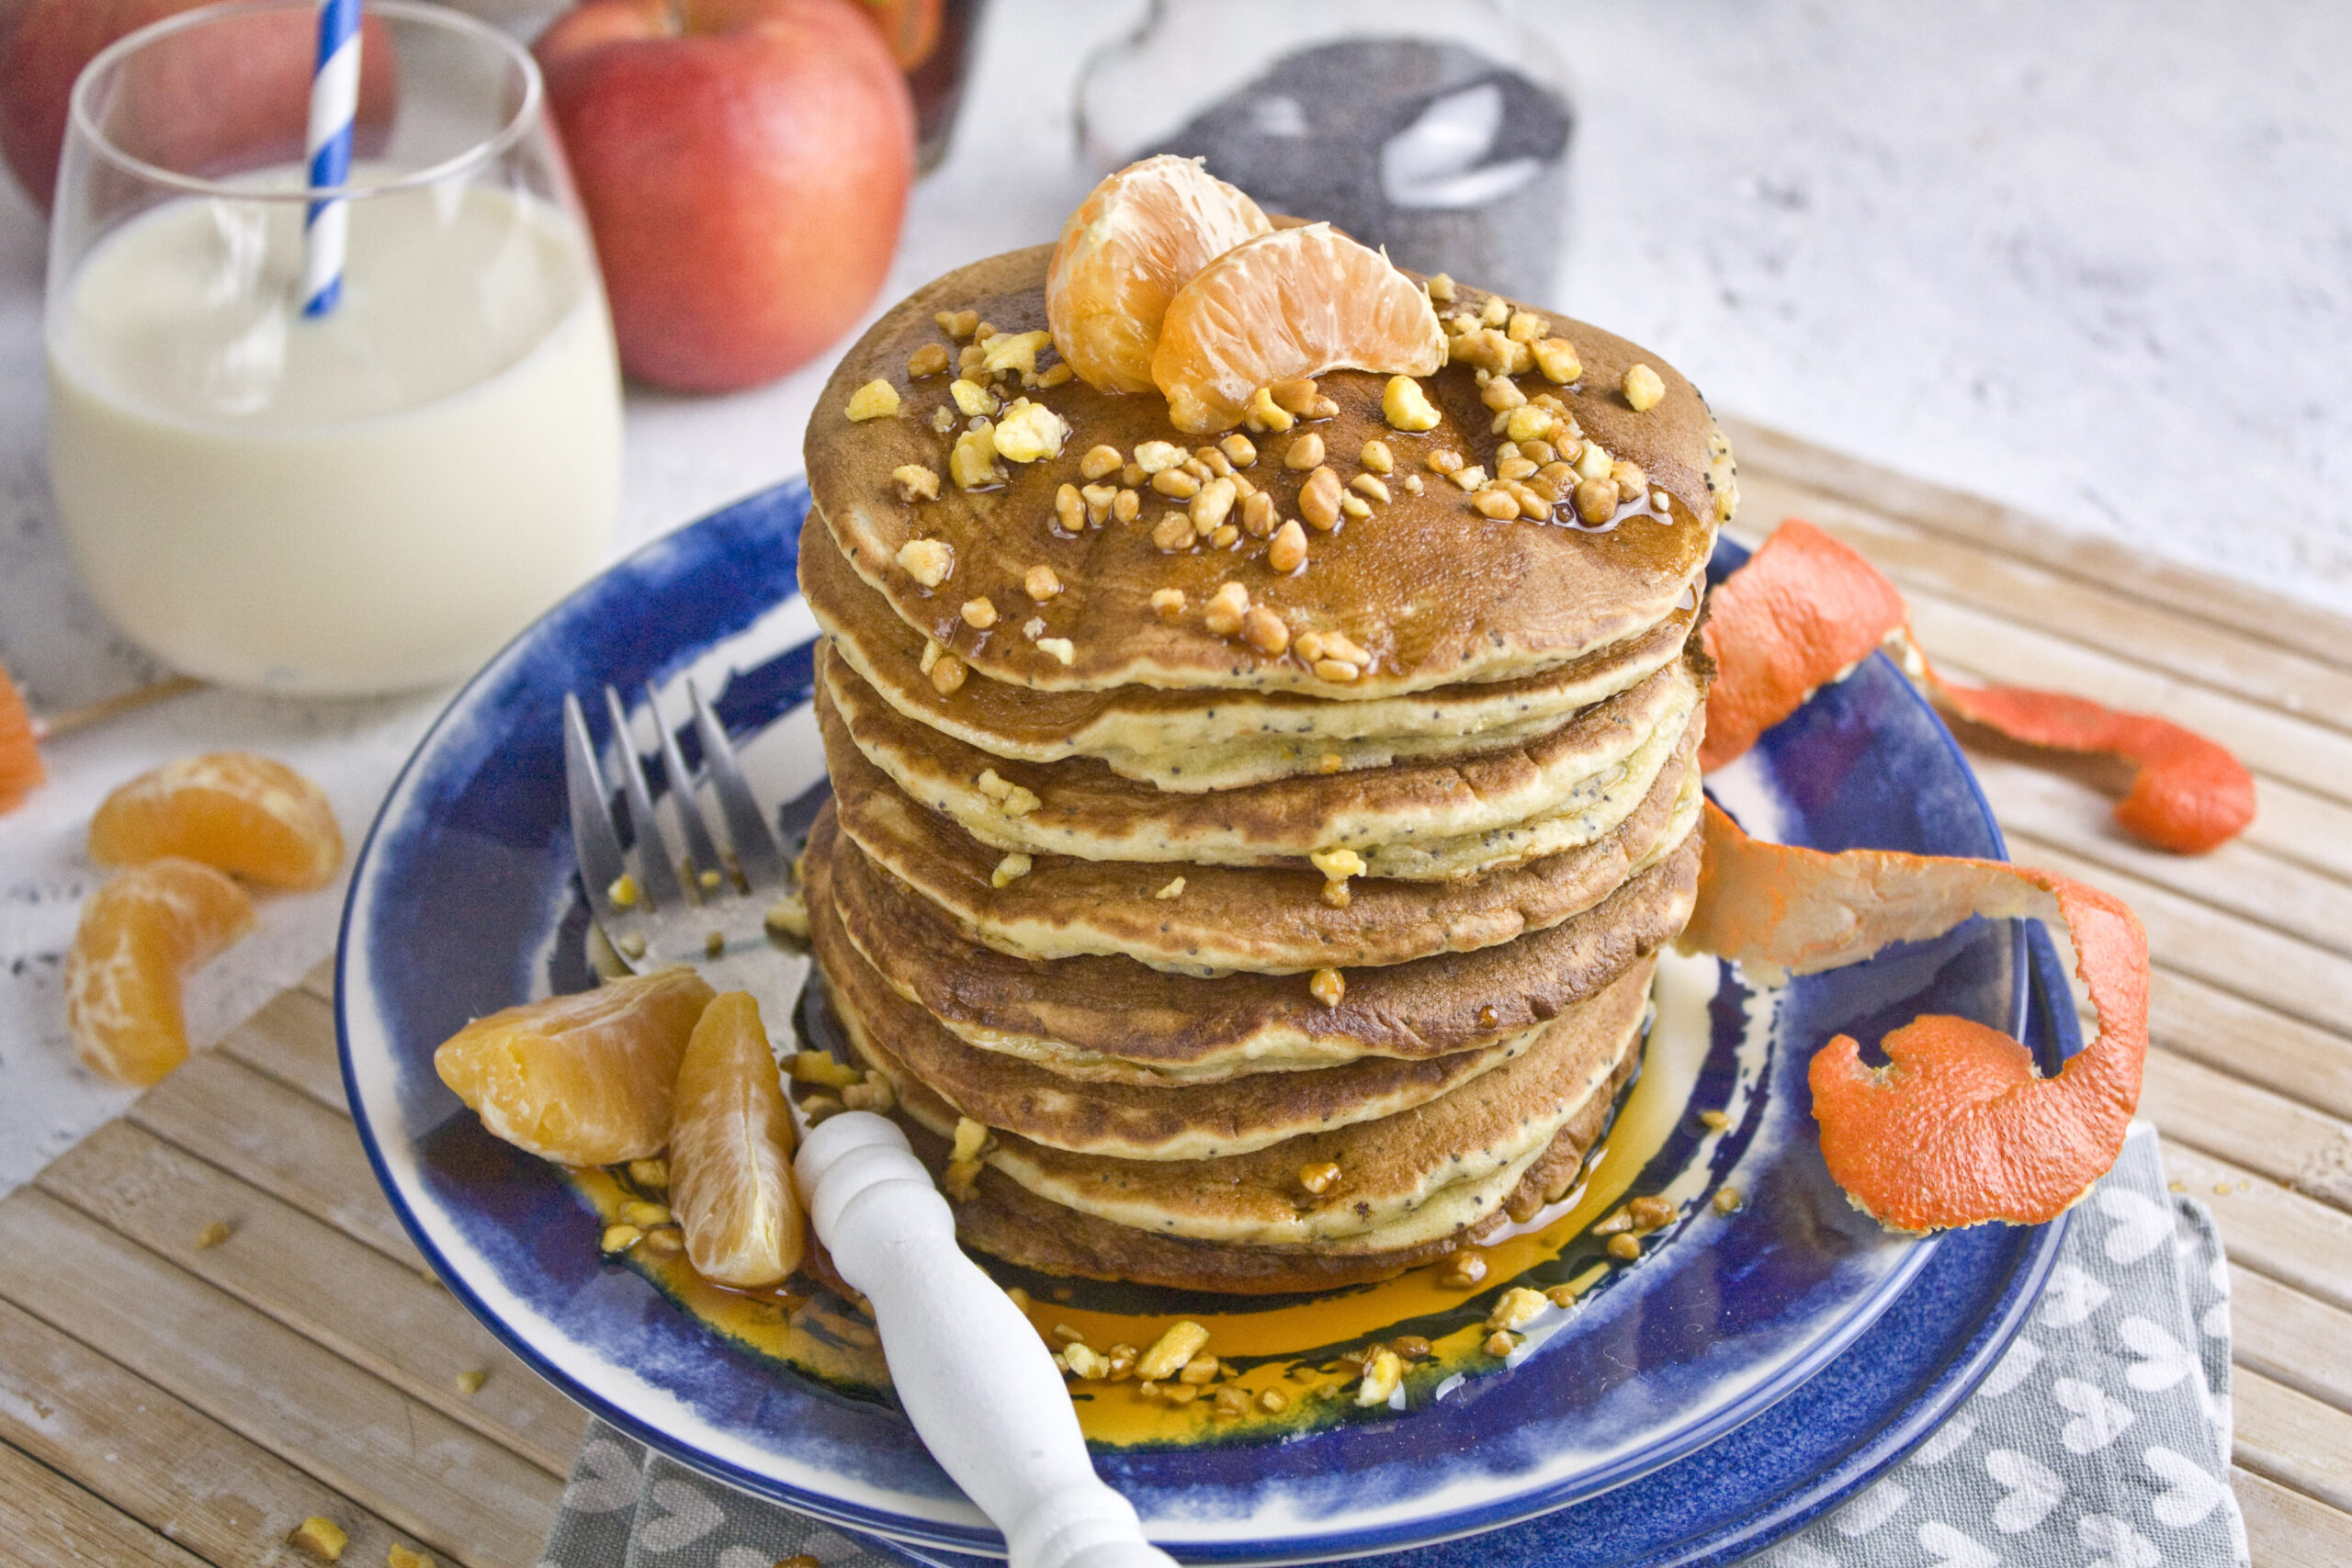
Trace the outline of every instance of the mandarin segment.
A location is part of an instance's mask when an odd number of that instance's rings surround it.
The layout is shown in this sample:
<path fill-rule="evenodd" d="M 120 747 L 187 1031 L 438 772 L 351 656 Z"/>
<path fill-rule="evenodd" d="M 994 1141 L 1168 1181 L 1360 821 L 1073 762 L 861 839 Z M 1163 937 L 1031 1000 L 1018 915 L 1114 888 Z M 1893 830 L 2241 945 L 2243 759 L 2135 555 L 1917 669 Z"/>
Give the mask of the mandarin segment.
<path fill-rule="evenodd" d="M 103 865 L 132 865 L 172 855 L 194 860 L 266 886 L 293 889 L 315 889 L 332 881 L 343 859 L 343 840 L 330 804 L 318 785 L 281 762 L 251 753 L 225 751 L 176 760 L 129 782 L 109 795 L 91 822 L 90 856 Z"/>
<path fill-rule="evenodd" d="M 221 872 L 188 859 L 164 858 L 115 874 L 86 903 L 65 966 L 68 1032 L 83 1062 L 116 1081 L 138 1087 L 153 1085 L 185 1060 L 188 1053 L 182 1007 L 183 976 L 224 950 L 254 927 L 255 914 L 247 894 Z"/>
<path fill-rule="evenodd" d="M 434 1065 L 442 1079 L 495 1135 L 538 1156 L 577 1166 L 606 1165 L 658 1155 L 668 1142 L 679 1064 L 694 1029 L 715 992 L 693 969 L 681 965 L 616 981 L 596 990 L 515 1006 L 475 1021 L 437 1048 Z"/>
<path fill-rule="evenodd" d="M 1270 232 L 1269 220 L 1247 195 L 1208 175 L 1199 161 L 1163 154 L 1129 165 L 1102 180 L 1067 220 L 1049 265 L 1045 299 L 1054 343 L 1064 358 L 1089 385 L 1105 392 L 1153 392 L 1153 357 L 1164 314 L 1176 292 L 1209 262 L 1247 239 Z"/>
<path fill-rule="evenodd" d="M 741 991 L 718 996 L 702 1013 L 679 1065 L 670 1147 L 670 1203 L 684 1232 L 687 1257 L 699 1275 L 741 1289 L 778 1284 L 797 1268 L 806 1247 L 805 1223 L 791 1176 L 794 1130 L 776 1065 L 753 998 Z"/>
<path fill-rule="evenodd" d="M 1424 291 L 1385 257 L 1320 223 L 1271 232 L 1235 246 L 1201 269 L 1170 301 L 1152 361 L 1152 379 L 1168 400 L 1171 420 L 1179 429 L 1199 434 L 1238 424 L 1257 389 L 1347 367 L 1385 375 L 1429 376 L 1446 363 L 1446 338 Z"/>

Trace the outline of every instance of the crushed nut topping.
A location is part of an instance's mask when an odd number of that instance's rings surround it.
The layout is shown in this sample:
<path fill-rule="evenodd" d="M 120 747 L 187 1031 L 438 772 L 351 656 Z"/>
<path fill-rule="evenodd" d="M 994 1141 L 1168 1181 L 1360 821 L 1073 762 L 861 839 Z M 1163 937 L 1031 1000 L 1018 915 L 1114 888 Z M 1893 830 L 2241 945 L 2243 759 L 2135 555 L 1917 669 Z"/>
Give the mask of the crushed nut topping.
<path fill-rule="evenodd" d="M 1548 1304 L 1544 1295 L 1535 1290 L 1523 1286 L 1514 1286 L 1507 1291 L 1497 1300 L 1485 1323 L 1489 1330 L 1518 1330 L 1523 1328 L 1540 1315 Z"/>
<path fill-rule="evenodd" d="M 1248 428 L 1260 434 L 1286 432 L 1293 427 L 1295 421 L 1293 414 L 1276 403 L 1268 389 L 1259 388 L 1245 407 L 1244 422 Z"/>
<path fill-rule="evenodd" d="M 929 672 L 932 684 L 941 696 L 951 696 L 956 694 L 966 682 L 968 673 L 968 668 L 965 660 L 952 654 L 944 654 L 934 663 Z"/>
<path fill-rule="evenodd" d="M 1544 441 L 1555 433 L 1558 427 L 1558 417 L 1548 409 L 1531 404 L 1511 410 L 1505 423 L 1505 434 L 1513 441 L 1532 444 Z"/>
<path fill-rule="evenodd" d="M 1373 474 L 1363 473 L 1356 476 L 1350 481 L 1349 489 L 1363 497 L 1386 505 L 1391 500 L 1391 493 L 1384 481 Z"/>
<path fill-rule="evenodd" d="M 935 325 L 951 338 L 960 340 L 973 335 L 978 328 L 979 319 L 976 310 L 966 310 L 958 311 L 941 311 L 934 314 Z"/>
<path fill-rule="evenodd" d="M 1268 657 L 1280 657 L 1289 647 L 1290 635 L 1285 622 L 1277 615 L 1262 606 L 1252 605 L 1243 615 L 1240 627 L 1243 639 L 1258 652 Z"/>
<path fill-rule="evenodd" d="M 1055 659 L 1066 668 L 1075 664 L 1075 646 L 1068 637 L 1041 637 L 1036 640 L 1037 648 Z M 1020 815 L 1012 811 L 1008 805 L 1008 814 Z"/>
<path fill-rule="evenodd" d="M 1080 458 L 1080 467 L 1082 476 L 1089 481 L 1100 480 L 1118 471 L 1124 465 L 1125 460 L 1117 448 L 1107 444 L 1098 444 L 1088 450 Z"/>
<path fill-rule="evenodd" d="M 1446 304 L 1453 302 L 1456 297 L 1454 282 L 1448 274 L 1440 273 L 1430 276 L 1426 283 L 1425 288 L 1429 297 L 1434 304 Z"/>
<path fill-rule="evenodd" d="M 1631 1232 L 1622 1232 L 1610 1236 L 1606 1244 L 1606 1250 L 1611 1257 L 1626 1261 L 1636 1259 L 1641 1256 L 1641 1245 Z"/>
<path fill-rule="evenodd" d="M 644 1233 L 635 1226 L 623 1224 L 614 1224 L 605 1227 L 600 1235 L 599 1251 L 606 1256 L 614 1256 L 627 1251 L 642 1240 Z"/>
<path fill-rule="evenodd" d="M 1612 481 L 1603 478 L 1580 480 L 1573 493 L 1573 502 L 1578 517 L 1588 525 L 1597 525 L 1608 522 L 1614 513 L 1618 502 L 1618 489 Z"/>
<path fill-rule="evenodd" d="M 1065 482 L 1058 487 L 1054 502 L 1057 525 L 1062 532 L 1073 535 L 1083 531 L 1088 523 L 1086 504 L 1077 486 Z"/>
<path fill-rule="evenodd" d="M 304 1518 L 286 1538 L 287 1543 L 320 1560 L 330 1562 L 337 1562 L 349 1542 L 348 1533 L 333 1521 L 318 1515 Z"/>
<path fill-rule="evenodd" d="M 1049 565 L 1041 564 L 1030 567 L 1024 574 L 1023 590 L 1034 602 L 1044 604 L 1059 595 L 1063 591 L 1063 586 L 1057 575 Z"/>
<path fill-rule="evenodd" d="M 1481 491 L 1472 497 L 1472 506 L 1482 516 L 1498 521 L 1519 518 L 1521 509 L 1518 500 L 1506 491 L 1496 489 Z"/>
<path fill-rule="evenodd" d="M 1253 537 L 1264 537 L 1275 531 L 1277 509 L 1271 494 L 1261 491 L 1245 494 L 1241 505 L 1241 527 Z"/>
<path fill-rule="evenodd" d="M 1712 1201 L 1713 1207 L 1719 1214 L 1729 1214 L 1739 1211 L 1744 1205 L 1744 1197 L 1736 1187 L 1726 1186 L 1718 1190 Z"/>
<path fill-rule="evenodd" d="M 1041 389 L 1049 389 L 1064 385 L 1073 378 L 1075 374 L 1074 368 L 1066 362 L 1059 362 L 1036 376 L 1035 384 Z"/>
<path fill-rule="evenodd" d="M 1409 376 L 1397 375 L 1390 378 L 1385 387 L 1382 402 L 1383 417 L 1391 427 L 1404 432 L 1426 432 L 1439 424 L 1441 415 L 1418 381 Z"/>
<path fill-rule="evenodd" d="M 1446 476 L 1464 491 L 1476 491 L 1484 485 L 1487 477 L 1482 465 L 1463 465 L 1451 470 Z"/>
<path fill-rule="evenodd" d="M 960 610 L 961 617 L 966 624 L 977 630 L 988 630 L 997 623 L 998 614 L 991 600 L 985 596 L 965 602 Z"/>
<path fill-rule="evenodd" d="M 1207 1343 L 1210 1335 L 1204 1325 L 1190 1320 L 1181 1320 L 1170 1325 L 1138 1359 L 1135 1371 L 1139 1378 L 1155 1382 L 1166 1380 L 1177 1374 Z"/>
<path fill-rule="evenodd" d="M 1337 473 L 1327 465 L 1316 468 L 1302 487 L 1298 500 L 1299 511 L 1305 521 L 1317 528 L 1328 531 L 1337 525 L 1340 510 L 1341 483 Z"/>
<path fill-rule="evenodd" d="M 1074 1375 L 1085 1381 L 1097 1381 L 1106 1378 L 1110 1371 L 1110 1362 L 1106 1358 L 1080 1342 L 1068 1344 L 1059 1356 L 1060 1362 Z"/>
<path fill-rule="evenodd" d="M 1258 454 L 1255 446 L 1241 433 L 1236 432 L 1224 437 L 1219 446 L 1222 454 L 1234 466 L 1246 468 L 1255 463 Z"/>
<path fill-rule="evenodd" d="M 1186 460 L 1187 455 L 1182 447 L 1166 441 L 1148 441 L 1138 445 L 1134 453 L 1134 462 L 1144 476 L 1151 476 L 1177 467 Z"/>
<path fill-rule="evenodd" d="M 1288 520 L 1275 532 L 1269 546 L 1266 558 L 1268 566 L 1275 572 L 1286 574 L 1295 570 L 1304 564 L 1307 554 L 1307 542 L 1305 530 L 1297 520 Z"/>
<path fill-rule="evenodd" d="M 967 418 L 993 415 L 1001 403 L 993 391 L 973 380 L 960 378 L 950 384 L 949 391 L 959 412 Z"/>
<path fill-rule="evenodd" d="M 1493 412 L 1507 412 L 1525 405 L 1529 400 L 1508 376 L 1491 376 L 1481 389 L 1480 399 L 1485 407 Z"/>
<path fill-rule="evenodd" d="M 1243 616 L 1250 606 L 1247 588 L 1238 581 L 1227 581 L 1220 586 L 1204 604 L 1204 620 L 1209 630 L 1222 636 L 1229 636 L 1240 630 Z"/>
<path fill-rule="evenodd" d="M 1367 864 L 1358 852 L 1351 849 L 1340 848 L 1312 852 L 1308 858 L 1312 864 L 1329 878 L 1343 879 L 1365 874 Z"/>
<path fill-rule="evenodd" d="M 1334 683 L 1349 683 L 1358 679 L 1362 672 L 1357 664 L 1336 659 L 1325 658 L 1312 660 L 1312 671 L 1318 679 Z"/>
<path fill-rule="evenodd" d="M 1372 473 L 1386 476 L 1394 471 L 1395 462 L 1391 449 L 1385 442 L 1376 439 L 1366 440 L 1360 450 L 1358 460 L 1361 466 Z"/>
<path fill-rule="evenodd" d="M 1120 492 L 1115 487 L 1102 483 L 1089 483 L 1079 491 L 1084 509 L 1089 526 L 1099 526 L 1110 519 Z"/>
<path fill-rule="evenodd" d="M 641 1187 L 655 1190 L 666 1190 L 670 1184 L 670 1175 L 667 1160 L 657 1157 L 631 1160 L 626 1168 L 629 1180 Z"/>
<path fill-rule="evenodd" d="M 974 420 L 974 427 L 958 435 L 950 455 L 949 468 L 952 479 L 962 490 L 976 490 L 1003 483 L 1007 473 L 999 461 L 992 425 L 985 419 Z"/>
<path fill-rule="evenodd" d="M 1321 466 L 1325 459 L 1325 445 L 1320 434 L 1311 430 L 1300 434 L 1290 442 L 1284 451 L 1283 461 L 1285 467 L 1295 471 L 1307 471 Z"/>
<path fill-rule="evenodd" d="M 1466 1289 L 1474 1287 L 1484 1280 L 1487 1272 L 1487 1264 L 1482 1253 L 1471 1248 L 1462 1248 L 1452 1255 L 1444 1267 L 1440 1282 L 1449 1288 Z"/>
<path fill-rule="evenodd" d="M 940 477 L 936 471 L 923 465 L 908 464 L 898 467 L 891 472 L 897 494 L 901 501 L 909 503 L 936 500 L 940 492 Z"/>
<path fill-rule="evenodd" d="M 1133 523 L 1140 513 L 1140 494 L 1133 489 L 1121 489 L 1116 495 L 1112 505 L 1112 514 L 1114 520 L 1123 524 Z"/>
<path fill-rule="evenodd" d="M 1332 1161 L 1303 1166 L 1298 1173 L 1298 1180 L 1301 1187 L 1311 1195 L 1323 1196 L 1333 1190 L 1340 1183 L 1342 1172 L 1340 1166 Z"/>
<path fill-rule="evenodd" d="M 1163 588 L 1153 592 L 1149 601 L 1151 607 L 1164 618 L 1172 619 L 1182 615 L 1186 605 L 1186 594 L 1182 589 Z"/>
<path fill-rule="evenodd" d="M 907 365 L 907 371 L 910 379 L 920 379 L 944 373 L 951 362 L 947 348 L 933 343 L 918 349 L 910 355 Z"/>
<path fill-rule="evenodd" d="M 1315 413 L 1317 398 L 1317 383 L 1311 378 L 1298 378 L 1274 382 L 1267 389 L 1275 405 L 1293 414 L 1303 417 Z"/>
<path fill-rule="evenodd" d="M 1312 997 L 1324 1007 L 1336 1008 L 1345 997 L 1345 980 L 1340 971 L 1331 967 L 1323 967 L 1315 971 L 1310 978 L 1308 988 Z"/>
<path fill-rule="evenodd" d="M 1010 405 L 997 423 L 994 437 L 997 452 L 1014 462 L 1030 463 L 1058 455 L 1070 431 L 1069 423 L 1048 407 L 1020 397 Z"/>
<path fill-rule="evenodd" d="M 886 379 L 876 378 L 863 385 L 851 397 L 845 410 L 846 417 L 854 423 L 897 415 L 900 407 L 899 396 L 895 387 Z"/>
<path fill-rule="evenodd" d="M 952 575 L 955 560 L 954 547 L 943 539 L 920 539 L 908 540 L 896 554 L 897 564 L 920 584 L 928 589 L 936 589 Z"/>
<path fill-rule="evenodd" d="M 1162 551 L 1172 553 L 1189 548 L 1197 536 L 1189 516 L 1182 513 L 1170 512 L 1155 526 L 1151 536 L 1154 545 Z"/>
<path fill-rule="evenodd" d="M 1619 459 L 1611 464 L 1609 476 L 1614 484 L 1620 500 L 1630 502 L 1643 499 L 1647 488 L 1645 472 L 1637 465 L 1626 460 Z"/>
<path fill-rule="evenodd" d="M 1507 1359 L 1517 1347 L 1517 1341 L 1510 1332 L 1497 1329 L 1487 1337 L 1482 1347 L 1486 1354 L 1498 1359 Z"/>
<path fill-rule="evenodd" d="M 1023 636 L 1033 643 L 1046 631 L 1046 624 L 1043 618 L 1038 616 L 1033 616 L 1024 622 L 1021 629 Z"/>
<path fill-rule="evenodd" d="M 1202 486 L 1191 501 L 1189 514 L 1195 532 L 1204 535 L 1212 534 L 1224 525 L 1238 498 L 1238 491 L 1231 478 L 1216 477 Z"/>
<path fill-rule="evenodd" d="M 1161 469 L 1150 477 L 1150 486 L 1157 492 L 1174 499 L 1188 500 L 1199 492 L 1202 481 L 1180 467 Z"/>
<path fill-rule="evenodd" d="M 1628 404 L 1636 412 L 1646 412 L 1661 400 L 1665 392 L 1664 383 L 1658 373 L 1646 364 L 1637 363 L 1627 369 L 1622 378 L 1621 389 Z"/>
<path fill-rule="evenodd" d="M 1051 345 L 1051 334 L 1044 330 L 1025 333 L 996 334 L 985 343 L 985 368 L 993 375 L 1009 371 L 1023 376 L 1035 376 L 1036 354 Z"/>
<path fill-rule="evenodd" d="M 1394 1397 L 1401 1384 L 1404 1369 L 1402 1361 L 1393 1350 L 1384 1345 L 1375 1348 L 1365 1363 L 1363 1378 L 1355 1395 L 1355 1403 L 1360 1408 L 1385 1404 Z"/>
<path fill-rule="evenodd" d="M 1580 359 L 1575 347 L 1565 337 L 1546 336 L 1532 344 L 1530 349 L 1536 367 L 1546 379 L 1555 384 L 1565 385 L 1576 382 L 1583 375 Z"/>
<path fill-rule="evenodd" d="M 1172 900 L 1181 897 L 1186 886 L 1186 878 L 1179 874 L 1156 891 L 1153 896 L 1156 900 Z"/>
<path fill-rule="evenodd" d="M 1034 867 L 1033 858 L 1025 853 L 1015 852 L 1006 854 L 991 871 L 990 879 L 991 886 L 1000 889 L 1009 886 L 1012 882 L 1028 874 Z"/>

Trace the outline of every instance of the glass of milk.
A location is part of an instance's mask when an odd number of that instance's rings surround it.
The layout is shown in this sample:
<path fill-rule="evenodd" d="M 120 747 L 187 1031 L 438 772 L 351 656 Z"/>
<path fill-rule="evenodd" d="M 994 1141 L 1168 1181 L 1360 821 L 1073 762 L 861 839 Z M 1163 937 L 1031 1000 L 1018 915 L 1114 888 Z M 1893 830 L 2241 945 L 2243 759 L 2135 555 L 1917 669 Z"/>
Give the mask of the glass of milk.
<path fill-rule="evenodd" d="M 331 192 L 306 190 L 303 148 L 317 24 L 314 0 L 245 0 L 182 14 L 127 37 L 95 60 L 76 83 L 55 200 L 45 322 L 52 485 L 62 527 L 87 587 L 121 630 L 174 668 L 227 684 L 288 693 L 358 694 L 423 687 L 463 677 L 604 560 L 616 517 L 620 464 L 619 380 L 608 315 L 586 227 L 547 119 L 536 65 L 512 39 L 455 11 L 406 0 L 370 0 L 365 10 L 359 114 L 350 183 Z M 327 193 L 348 199 L 349 241 L 340 303 L 323 317 L 305 317 L 300 299 L 305 203 Z"/>

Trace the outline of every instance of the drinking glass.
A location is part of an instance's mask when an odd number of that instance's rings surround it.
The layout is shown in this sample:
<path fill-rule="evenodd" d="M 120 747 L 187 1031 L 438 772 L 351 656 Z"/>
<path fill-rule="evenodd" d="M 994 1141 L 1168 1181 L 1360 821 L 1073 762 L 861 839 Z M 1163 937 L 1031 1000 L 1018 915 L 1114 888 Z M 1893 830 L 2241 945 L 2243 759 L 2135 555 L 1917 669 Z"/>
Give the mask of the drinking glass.
<path fill-rule="evenodd" d="M 348 183 L 309 189 L 304 155 L 317 14 L 312 0 L 241 0 L 177 15 L 124 38 L 93 61 L 74 86 L 52 222 L 45 321 L 51 477 L 62 533 L 95 600 L 129 637 L 176 669 L 227 684 L 291 693 L 356 694 L 439 684 L 465 674 L 601 563 L 617 514 L 620 458 L 619 378 L 602 283 L 529 54 L 503 35 L 461 13 L 410 0 L 376 0 L 364 10 L 358 115 Z M 347 202 L 348 244 L 339 304 L 306 317 L 300 299 L 305 208 L 326 197 Z"/>

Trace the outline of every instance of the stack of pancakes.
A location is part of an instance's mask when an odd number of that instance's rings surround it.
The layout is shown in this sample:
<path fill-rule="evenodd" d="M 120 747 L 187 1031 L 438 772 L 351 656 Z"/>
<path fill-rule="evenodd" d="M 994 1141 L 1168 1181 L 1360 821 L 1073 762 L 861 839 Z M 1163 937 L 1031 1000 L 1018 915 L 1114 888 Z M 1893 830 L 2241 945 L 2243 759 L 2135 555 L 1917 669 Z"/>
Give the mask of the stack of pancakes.
<path fill-rule="evenodd" d="M 1038 359 L 974 379 L 1049 408 L 1069 427 L 1059 449 L 969 491 L 950 478 L 949 447 L 968 424 L 943 374 L 910 375 L 918 350 L 969 355 L 952 315 L 969 310 L 1004 337 L 1045 329 L 1043 247 L 962 268 L 894 308 L 847 355 L 813 417 L 806 452 L 816 508 L 801 539 L 800 581 L 827 638 L 818 657 L 818 713 L 835 793 L 805 859 L 815 951 L 842 1031 L 950 1192 L 967 1245 L 1050 1272 L 1254 1293 L 1386 1278 L 1521 1222 L 1570 1190 L 1638 1063 L 1654 954 L 1688 919 L 1696 885 L 1699 744 L 1707 669 L 1694 632 L 1703 570 L 1730 493 L 1729 456 L 1695 389 L 1654 359 L 1666 396 L 1640 412 L 1617 389 L 1639 349 L 1568 321 L 1584 375 L 1569 388 L 1518 378 L 1571 410 L 1582 437 L 1643 472 L 1613 520 L 1489 520 L 1430 458 L 1496 468 L 1501 424 L 1466 364 L 1423 378 L 1438 426 L 1407 434 L 1383 420 L 1383 376 L 1328 374 L 1310 416 L 1227 446 L 1174 431 L 1158 397 L 1103 395 Z M 1138 482 L 1137 449 L 1168 441 L 1295 519 L 1307 476 L 1284 457 L 1311 433 L 1343 484 L 1370 470 L 1366 513 L 1310 533 L 1305 566 L 1277 574 L 1261 533 L 1163 548 L 1182 482 Z M 1204 611 L 1230 582 L 1280 621 L 1285 649 L 1224 629 Z M 1133 516 L 1074 519 L 1064 486 L 1136 490 Z M 899 394 L 895 414 L 852 422 L 851 395 L 878 378 Z"/>

